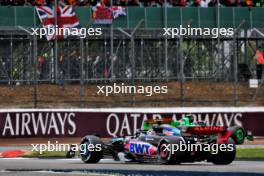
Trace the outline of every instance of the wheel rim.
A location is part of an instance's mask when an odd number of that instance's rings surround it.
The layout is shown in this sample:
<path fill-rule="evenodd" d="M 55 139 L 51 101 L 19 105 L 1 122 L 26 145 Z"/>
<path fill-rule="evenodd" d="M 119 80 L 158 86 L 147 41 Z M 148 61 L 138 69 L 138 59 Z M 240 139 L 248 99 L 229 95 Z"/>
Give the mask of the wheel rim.
<path fill-rule="evenodd" d="M 167 150 L 166 144 L 162 144 L 160 148 L 159 154 L 162 160 L 166 160 L 169 156 L 170 153 L 169 150 Z"/>
<path fill-rule="evenodd" d="M 90 142 L 91 141 L 88 140 L 84 141 L 81 145 L 81 153 L 80 153 L 82 160 L 87 161 L 90 157 L 90 153 L 88 149 L 88 147 L 90 143 Z"/>
<path fill-rule="evenodd" d="M 243 141 L 244 137 L 244 133 L 242 129 L 238 129 L 236 132 L 237 139 L 240 141 Z"/>

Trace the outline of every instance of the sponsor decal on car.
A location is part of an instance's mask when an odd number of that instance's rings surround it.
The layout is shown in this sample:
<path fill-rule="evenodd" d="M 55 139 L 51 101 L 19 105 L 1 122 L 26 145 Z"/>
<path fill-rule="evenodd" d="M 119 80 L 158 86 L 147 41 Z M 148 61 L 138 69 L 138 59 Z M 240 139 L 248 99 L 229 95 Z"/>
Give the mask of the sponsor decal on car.
<path fill-rule="evenodd" d="M 135 154 L 150 155 L 154 155 L 156 152 L 156 147 L 153 146 L 147 143 L 137 142 L 139 143 L 134 142 L 130 142 L 132 143 L 129 143 L 129 150 L 130 152 Z"/>

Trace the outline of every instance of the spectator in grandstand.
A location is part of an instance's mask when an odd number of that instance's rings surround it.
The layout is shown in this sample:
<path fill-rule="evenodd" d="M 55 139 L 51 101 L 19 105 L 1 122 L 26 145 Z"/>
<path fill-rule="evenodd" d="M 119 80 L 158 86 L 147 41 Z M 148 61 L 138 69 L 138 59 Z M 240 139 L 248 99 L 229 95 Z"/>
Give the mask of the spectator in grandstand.
<path fill-rule="evenodd" d="M 11 2 L 6 0 L 1 0 L 1 4 L 2 6 L 11 5 L 9 2 Z"/>
<path fill-rule="evenodd" d="M 14 0 L 15 5 L 18 6 L 23 6 L 25 4 L 25 0 Z"/>
<path fill-rule="evenodd" d="M 128 0 L 113 0 L 113 5 L 116 6 L 128 6 Z"/>
<path fill-rule="evenodd" d="M 80 61 L 81 57 L 79 52 L 78 49 L 75 49 L 75 50 L 71 52 L 69 56 L 71 68 L 70 66 L 70 74 L 72 79 L 78 79 L 80 76 Z"/>
<path fill-rule="evenodd" d="M 210 0 L 201 0 L 200 5 L 202 7 L 208 7 L 210 2 L 212 1 Z"/>
<path fill-rule="evenodd" d="M 86 6 L 90 5 L 89 0 L 80 0 L 78 5 L 81 6 Z"/>
<path fill-rule="evenodd" d="M 89 0 L 89 2 L 91 6 L 95 6 L 97 4 L 97 0 Z"/>
<path fill-rule="evenodd" d="M 186 7 L 187 5 L 187 0 L 173 0 L 172 5 L 175 6 Z"/>
<path fill-rule="evenodd" d="M 1 5 L 5 6 L 8 5 L 14 6 L 19 4 L 18 1 L 14 0 L 2 0 L 1 3 Z"/>
<path fill-rule="evenodd" d="M 139 0 L 131 0 L 128 2 L 128 6 L 141 6 L 142 7 L 143 6 L 140 1 L 139 3 Z"/>
<path fill-rule="evenodd" d="M 240 0 L 220 0 L 220 3 L 225 6 L 239 6 L 240 4 Z"/>
<path fill-rule="evenodd" d="M 99 0 L 102 5 L 107 6 L 109 7 L 110 5 L 110 0 Z"/>
<path fill-rule="evenodd" d="M 218 2 L 218 0 L 211 0 L 208 5 L 210 7 L 212 7 L 217 6 Z"/>
<path fill-rule="evenodd" d="M 263 0 L 253 0 L 254 6 L 259 7 L 263 6 Z"/>
<path fill-rule="evenodd" d="M 32 5 L 37 6 L 42 6 L 47 5 L 46 2 L 46 0 L 33 0 L 32 4 L 33 3 Z"/>
<path fill-rule="evenodd" d="M 79 4 L 78 0 L 65 0 L 67 1 L 62 1 L 63 3 L 75 6 L 75 5 L 79 5 Z"/>
<path fill-rule="evenodd" d="M 62 89 L 64 89 L 65 82 L 64 80 L 65 76 L 64 78 L 65 74 L 65 68 L 67 67 L 66 64 L 65 59 L 65 55 L 63 54 L 61 54 L 59 58 L 58 67 L 59 70 L 58 71 L 59 75 L 58 73 L 58 85 L 61 86 Z"/>
<path fill-rule="evenodd" d="M 255 57 L 257 65 L 256 63 L 256 69 L 257 79 L 261 80 L 262 76 L 264 62 L 264 58 L 263 54 L 262 49 L 263 48 L 259 47 L 258 48 L 256 51 L 256 53 L 254 57 Z"/>
<path fill-rule="evenodd" d="M 241 0 L 240 5 L 243 6 L 253 6 L 253 0 Z"/>
<path fill-rule="evenodd" d="M 172 7 L 171 0 L 167 0 L 166 2 L 163 0 L 159 2 L 162 2 L 161 6 L 168 7 Z"/>
<path fill-rule="evenodd" d="M 190 6 L 199 7 L 201 4 L 201 0 L 194 0 L 191 4 L 190 2 Z"/>
<path fill-rule="evenodd" d="M 252 6 L 259 7 L 263 6 L 263 0 L 241 0 L 241 5 L 244 6 L 250 6 L 248 7 Z"/>
<path fill-rule="evenodd" d="M 172 1 L 167 0 L 167 6 L 170 5 L 168 6 L 173 6 L 186 7 L 188 3 L 187 4 L 187 0 L 170 0 Z"/>
<path fill-rule="evenodd" d="M 160 7 L 160 5 L 155 1 L 157 0 L 150 0 L 148 6 L 151 7 Z"/>
<path fill-rule="evenodd" d="M 188 4 L 187 0 L 178 0 L 180 1 L 179 6 L 184 7 L 186 7 Z"/>
<path fill-rule="evenodd" d="M 30 1 L 26 0 L 25 0 L 23 5 L 26 6 L 31 6 L 32 5 Z"/>
<path fill-rule="evenodd" d="M 38 58 L 38 62 L 37 69 L 38 67 L 39 78 L 42 79 L 43 77 L 43 73 L 45 65 L 45 58 L 43 56 L 39 56 Z"/>
<path fill-rule="evenodd" d="M 174 6 L 178 6 L 179 4 L 179 0 L 171 0 L 171 5 Z"/>
<path fill-rule="evenodd" d="M 164 1 L 162 0 L 156 0 L 156 3 L 160 6 L 158 7 L 162 7 L 164 3 Z"/>

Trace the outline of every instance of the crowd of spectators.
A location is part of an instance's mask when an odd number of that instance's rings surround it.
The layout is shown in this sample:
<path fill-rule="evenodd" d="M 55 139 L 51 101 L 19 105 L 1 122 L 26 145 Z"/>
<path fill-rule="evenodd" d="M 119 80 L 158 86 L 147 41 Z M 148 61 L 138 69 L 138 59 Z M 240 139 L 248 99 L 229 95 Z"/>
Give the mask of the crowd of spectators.
<path fill-rule="evenodd" d="M 188 7 L 212 7 L 217 5 L 217 0 L 167 0 L 165 4 L 165 0 L 113 0 L 113 5 L 127 6 L 152 7 L 160 7 L 164 6 L 171 7 L 175 6 Z M 0 4 L 3 6 L 9 5 L 18 6 L 45 5 L 49 5 L 55 2 L 53 1 L 55 0 L 0 0 Z M 264 0 L 219 0 L 221 6 L 234 6 L 259 7 L 263 6 Z M 110 0 L 58 0 L 61 2 L 67 5 L 85 6 L 89 6 L 89 5 L 93 6 L 97 4 L 100 1 L 106 5 L 110 5 Z"/>

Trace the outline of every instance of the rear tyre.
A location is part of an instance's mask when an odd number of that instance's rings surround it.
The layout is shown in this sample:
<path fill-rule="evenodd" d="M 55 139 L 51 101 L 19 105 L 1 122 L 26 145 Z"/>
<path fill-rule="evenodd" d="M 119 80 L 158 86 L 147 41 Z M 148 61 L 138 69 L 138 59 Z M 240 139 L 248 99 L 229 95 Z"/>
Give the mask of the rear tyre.
<path fill-rule="evenodd" d="M 185 153 L 184 151 L 177 150 L 173 151 L 172 149 L 177 147 L 173 147 L 173 145 L 178 145 L 178 149 L 180 145 L 185 143 L 183 139 L 180 137 L 170 136 L 168 136 L 164 138 L 160 141 L 158 148 L 159 156 L 160 161 L 164 164 L 179 164 L 184 161 Z"/>
<path fill-rule="evenodd" d="M 231 138 L 229 138 L 228 142 L 225 144 L 217 144 L 220 145 L 225 145 L 225 149 L 227 149 L 227 151 L 223 151 L 223 149 L 221 152 L 219 145 L 218 148 L 218 153 L 216 154 L 211 154 L 210 157 L 209 161 L 210 161 L 215 164 L 218 165 L 227 165 L 231 163 L 232 163 L 235 158 L 236 154 L 236 148 L 234 140 Z"/>
<path fill-rule="evenodd" d="M 233 139 L 235 143 L 239 145 L 239 144 L 243 144 L 246 136 L 246 132 L 245 131 L 242 127 L 236 126 L 232 127 L 229 127 L 228 130 L 229 131 L 231 132 L 231 136 Z"/>
<path fill-rule="evenodd" d="M 103 156 L 102 145 L 103 144 L 99 137 L 91 135 L 87 135 L 89 136 L 85 136 L 81 141 L 80 148 L 80 154 L 81 158 L 84 163 L 98 163 Z M 98 147 L 102 146 L 101 147 L 101 148 Z"/>

